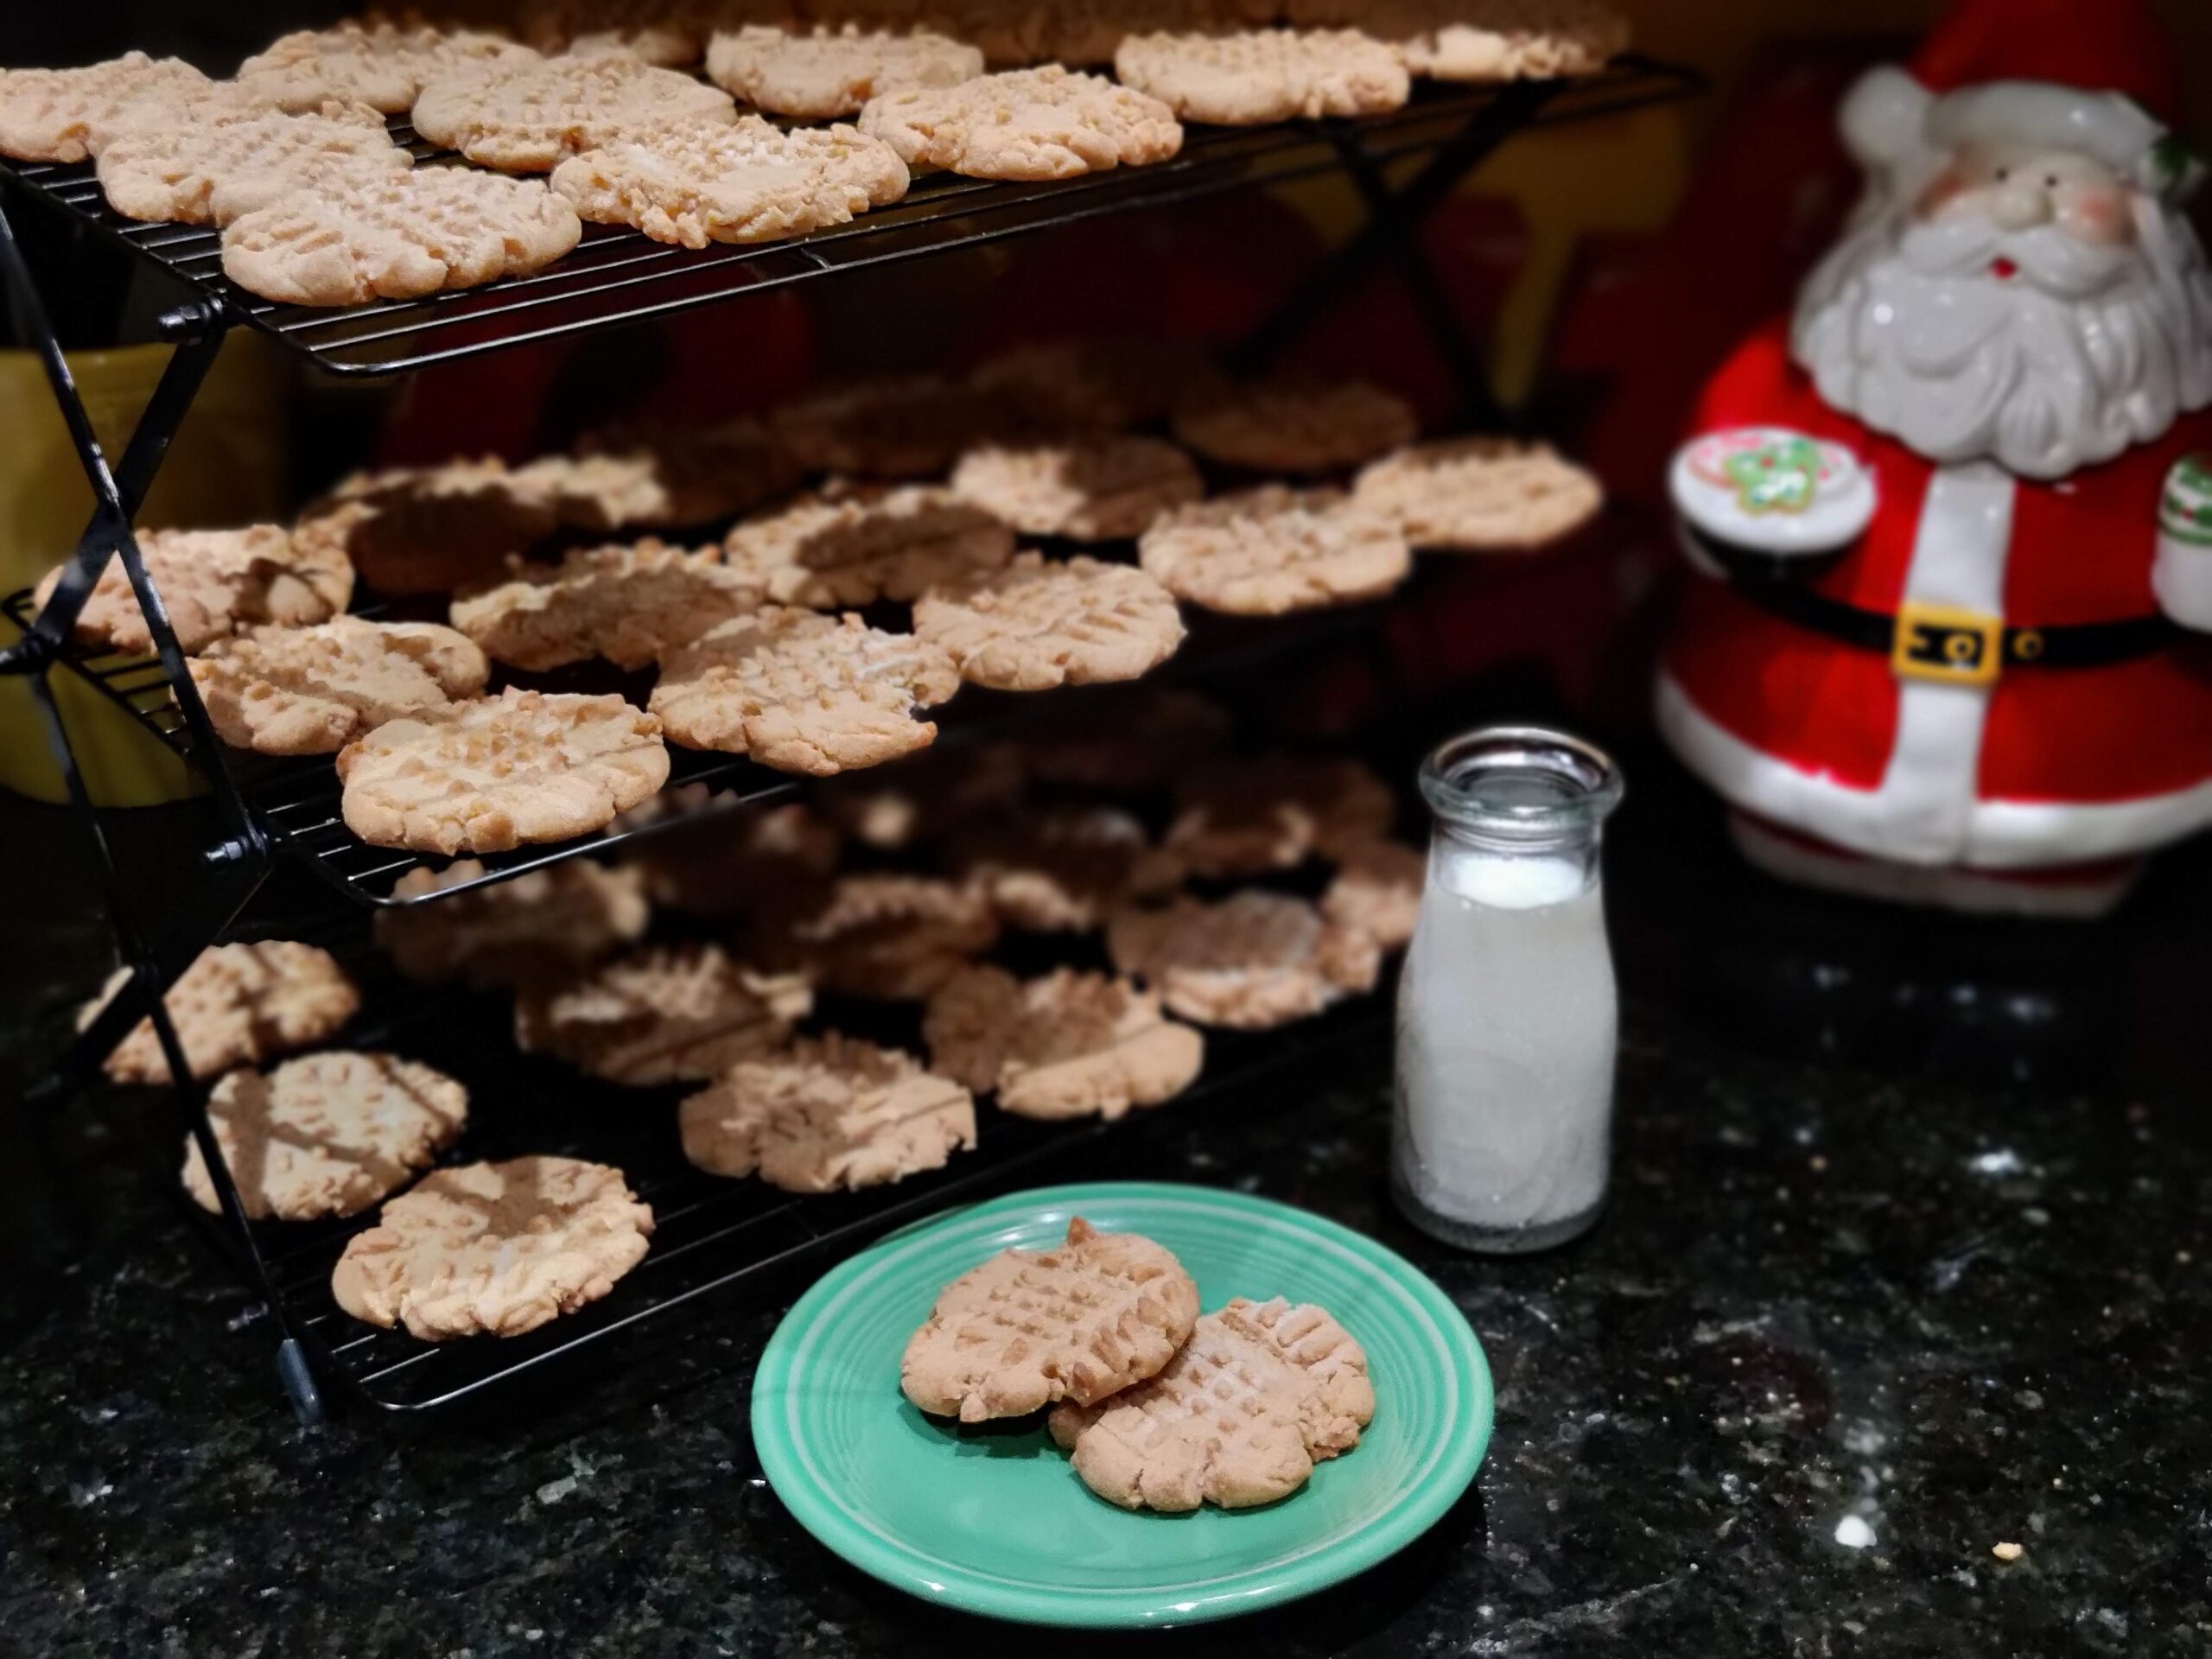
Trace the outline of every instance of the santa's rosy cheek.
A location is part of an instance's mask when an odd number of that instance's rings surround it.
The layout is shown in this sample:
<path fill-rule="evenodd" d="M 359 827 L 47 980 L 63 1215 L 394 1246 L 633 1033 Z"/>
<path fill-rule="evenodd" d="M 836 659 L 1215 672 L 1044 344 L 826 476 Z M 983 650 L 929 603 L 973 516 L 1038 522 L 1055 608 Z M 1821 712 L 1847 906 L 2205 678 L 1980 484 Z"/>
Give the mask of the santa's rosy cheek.
<path fill-rule="evenodd" d="M 2056 202 L 2058 221 L 2067 232 L 2082 240 L 2103 244 L 2120 244 L 2133 239 L 2133 224 L 2126 199 L 2120 192 L 2107 190 L 2085 190 L 2063 193 Z"/>
<path fill-rule="evenodd" d="M 1923 219 L 1932 219 L 1951 209 L 1971 189 L 1968 181 L 1957 173 L 1948 171 L 1940 175 L 1925 188 L 1915 204 L 1914 215 Z"/>

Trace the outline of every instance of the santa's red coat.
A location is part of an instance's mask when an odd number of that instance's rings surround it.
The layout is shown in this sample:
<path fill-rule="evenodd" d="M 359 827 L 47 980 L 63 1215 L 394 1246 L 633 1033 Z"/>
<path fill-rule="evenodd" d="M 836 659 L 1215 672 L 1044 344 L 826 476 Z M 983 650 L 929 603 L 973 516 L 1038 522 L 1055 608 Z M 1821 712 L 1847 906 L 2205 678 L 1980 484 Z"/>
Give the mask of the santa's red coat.
<path fill-rule="evenodd" d="M 2136 853 L 2212 823 L 2212 649 L 2191 635 L 2152 654 L 2100 668 L 2011 667 L 1986 690 L 1898 680 L 1885 654 L 1838 641 L 1768 613 L 1720 580 L 1695 581 L 1662 661 L 1661 721 L 1678 753 L 1739 806 L 1859 852 L 1917 862 L 2030 869 Z M 2184 454 L 2212 448 L 2212 411 L 2184 416 L 2162 437 L 2057 482 L 2013 481 L 2009 537 L 1973 556 L 2002 564 L 1981 571 L 2009 626 L 2037 628 L 2150 617 L 2161 609 L 2152 586 L 2161 489 L 2171 466 Z M 1915 452 L 1828 407 L 1789 357 L 1786 323 L 1778 321 L 1747 340 L 1707 385 L 1691 435 L 1751 426 L 1781 426 L 1847 446 L 1874 474 L 1878 502 L 1871 526 L 1839 563 L 1809 580 L 1819 593 L 1891 616 L 1910 599 L 1929 599 L 1923 517 L 1939 470 Z"/>

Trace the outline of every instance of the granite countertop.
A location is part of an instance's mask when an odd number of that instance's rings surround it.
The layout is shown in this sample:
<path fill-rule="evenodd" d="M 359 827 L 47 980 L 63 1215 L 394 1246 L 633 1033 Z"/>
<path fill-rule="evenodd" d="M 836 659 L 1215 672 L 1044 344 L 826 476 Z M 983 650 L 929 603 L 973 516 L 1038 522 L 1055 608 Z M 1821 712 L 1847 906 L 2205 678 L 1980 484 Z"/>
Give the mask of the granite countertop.
<path fill-rule="evenodd" d="M 1281 1653 L 2171 1656 L 2212 1649 L 2212 1443 L 2200 1396 L 2212 1331 L 2212 1190 L 2201 1039 L 2212 865 L 2177 861 L 2110 930 L 2056 935 L 1990 924 L 1936 934 L 1916 918 L 1790 895 L 1729 866 L 1710 822 L 1652 809 L 1616 848 L 1612 895 L 1628 1003 L 1614 1198 L 1599 1230 L 1563 1252 L 1516 1262 L 1456 1256 L 1400 1223 L 1382 1192 L 1388 1052 L 1365 1040 L 1256 1109 L 1154 1122 L 1120 1143 L 1116 1173 L 1179 1175 L 1299 1203 L 1376 1234 L 1433 1273 L 1483 1338 L 1497 1379 L 1497 1434 L 1474 1492 L 1412 1550 L 1334 1594 L 1235 1624 L 1145 1637 L 1153 1649 L 1243 1642 Z M 10 1274 L 0 1304 L 0 1649 L 27 1653 L 968 1653 L 1001 1632 L 876 1586 L 802 1534 L 761 1480 L 746 1433 L 748 1373 L 776 1311 L 715 1309 L 679 1355 L 465 1429 L 404 1434 L 358 1415 L 303 1432 L 274 1389 L 268 1329 L 128 1146 L 134 1126 L 71 1118 L 8 1149 L 44 1205 L 73 1254 Z M 1055 1653 L 1112 1640 L 1052 1635 Z"/>

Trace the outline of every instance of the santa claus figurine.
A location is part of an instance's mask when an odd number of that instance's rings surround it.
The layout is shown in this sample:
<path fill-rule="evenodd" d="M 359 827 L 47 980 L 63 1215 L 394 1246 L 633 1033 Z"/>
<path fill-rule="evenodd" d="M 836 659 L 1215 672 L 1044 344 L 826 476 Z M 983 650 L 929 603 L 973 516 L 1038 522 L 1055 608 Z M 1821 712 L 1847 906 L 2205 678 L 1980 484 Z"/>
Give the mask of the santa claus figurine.
<path fill-rule="evenodd" d="M 1732 804 L 1737 843 L 1755 862 L 1784 877 L 1880 897 L 1983 911 L 2095 916 L 2119 902 L 2148 851 L 2212 824 L 2212 276 L 2181 205 L 2202 170 L 2169 130 L 2171 58 L 2145 13 L 2125 0 L 1969 0 L 1937 28 L 1911 68 L 1872 71 L 1846 99 L 1840 128 L 1869 184 L 1848 231 L 1802 289 L 1795 315 L 1751 336 L 1710 382 L 1669 480 L 1686 550 L 1700 573 L 1662 662 L 1657 715 L 1671 747 Z"/>

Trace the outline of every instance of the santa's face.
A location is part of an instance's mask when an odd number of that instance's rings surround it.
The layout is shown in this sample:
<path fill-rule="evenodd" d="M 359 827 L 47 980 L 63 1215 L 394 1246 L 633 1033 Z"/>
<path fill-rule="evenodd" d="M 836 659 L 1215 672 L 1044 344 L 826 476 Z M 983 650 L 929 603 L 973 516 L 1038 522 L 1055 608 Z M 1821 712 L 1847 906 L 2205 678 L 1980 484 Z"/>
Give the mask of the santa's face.
<path fill-rule="evenodd" d="M 2017 474 L 2055 479 L 2161 433 L 2178 412 L 2212 399 L 2212 283 L 2193 233 L 2178 214 L 2089 155 L 2044 147 L 1991 145 L 1904 156 L 1874 188 L 1857 224 L 1815 273 L 1800 299 L 1793 344 L 1827 401 L 1942 464 L 1991 459 Z"/>
<path fill-rule="evenodd" d="M 2136 238 L 2128 186 L 2110 168 L 2093 157 L 2075 153 L 2017 147 L 1965 148 L 1924 188 L 1911 212 L 1922 222 L 1976 218 L 2008 234 L 2021 234 L 2049 225 L 2072 239 L 2098 247 L 2130 244 Z M 2002 280 L 2013 273 L 2000 266 L 1990 273 Z"/>

